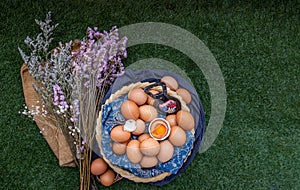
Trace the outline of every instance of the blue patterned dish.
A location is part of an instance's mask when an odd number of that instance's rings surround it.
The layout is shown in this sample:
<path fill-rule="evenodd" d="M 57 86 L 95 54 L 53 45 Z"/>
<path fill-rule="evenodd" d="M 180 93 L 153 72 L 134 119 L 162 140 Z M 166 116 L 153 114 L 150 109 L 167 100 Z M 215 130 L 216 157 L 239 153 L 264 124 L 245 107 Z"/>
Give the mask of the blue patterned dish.
<path fill-rule="evenodd" d="M 125 120 L 120 112 L 120 107 L 123 102 L 128 99 L 127 95 L 124 95 L 107 104 L 102 107 L 102 124 L 97 127 L 102 127 L 101 131 L 102 131 L 101 145 L 102 145 L 103 156 L 107 159 L 114 165 L 128 171 L 134 175 L 138 177 L 145 178 L 149 178 L 157 176 L 165 172 L 168 172 L 172 174 L 176 174 L 183 164 L 190 153 L 193 147 L 194 139 L 195 141 L 194 134 L 190 131 L 186 131 L 187 138 L 186 142 L 183 146 L 179 147 L 175 147 L 174 152 L 172 159 L 164 163 L 160 163 L 156 166 L 152 168 L 143 168 L 138 164 L 134 164 L 129 161 L 126 154 L 122 155 L 117 155 L 113 153 L 112 148 L 112 144 L 113 142 L 110 137 L 110 132 L 113 127 L 120 124 L 121 122 Z M 158 117 L 165 118 L 165 116 L 159 114 Z M 146 125 L 150 125 L 147 122 Z"/>

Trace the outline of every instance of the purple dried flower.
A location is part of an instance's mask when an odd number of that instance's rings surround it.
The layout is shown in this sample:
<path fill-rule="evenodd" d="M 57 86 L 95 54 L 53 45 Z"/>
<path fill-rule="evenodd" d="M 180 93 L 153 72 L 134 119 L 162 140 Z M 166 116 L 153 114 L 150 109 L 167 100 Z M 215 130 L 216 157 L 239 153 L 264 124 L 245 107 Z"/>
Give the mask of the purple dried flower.
<path fill-rule="evenodd" d="M 80 149 L 81 153 L 84 149 L 84 146 L 81 146 Z"/>
<path fill-rule="evenodd" d="M 65 100 L 65 96 L 63 95 L 61 95 L 60 98 L 60 100 L 63 100 L 61 101 Z"/>

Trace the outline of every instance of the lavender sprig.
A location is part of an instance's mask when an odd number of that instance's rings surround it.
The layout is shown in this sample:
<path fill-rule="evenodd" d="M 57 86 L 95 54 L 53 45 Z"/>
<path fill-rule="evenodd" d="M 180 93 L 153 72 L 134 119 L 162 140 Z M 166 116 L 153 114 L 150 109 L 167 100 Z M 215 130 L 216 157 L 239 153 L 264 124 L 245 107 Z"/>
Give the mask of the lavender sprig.
<path fill-rule="evenodd" d="M 30 55 L 26 55 L 23 50 L 19 47 L 18 48 L 19 51 L 26 65 L 28 65 L 29 71 L 29 72 L 34 79 L 38 80 L 42 80 L 43 76 L 39 73 L 44 70 L 43 66 L 41 66 L 41 63 L 45 63 L 47 59 L 50 52 L 49 47 L 53 39 L 51 36 L 52 36 L 54 29 L 59 25 L 57 24 L 51 25 L 52 22 L 51 17 L 51 12 L 49 12 L 46 16 L 45 22 L 37 20 L 35 20 L 38 25 L 39 25 L 42 32 L 37 35 L 35 39 L 31 39 L 28 35 L 24 41 L 24 42 L 29 48 L 31 50 Z"/>
<path fill-rule="evenodd" d="M 122 75 L 124 71 L 124 67 L 122 62 L 122 58 L 126 57 L 126 46 L 127 38 L 119 39 L 118 29 L 114 26 L 109 32 L 105 31 L 100 33 L 96 27 L 94 29 L 88 28 L 86 38 L 82 40 L 80 50 L 76 52 L 73 52 L 74 58 L 72 63 L 76 84 L 73 88 L 73 113 L 78 113 L 72 117 L 72 121 L 76 121 L 75 125 L 77 125 L 81 132 L 82 137 L 89 146 L 93 146 L 91 142 L 94 135 L 95 120 L 96 121 L 102 100 L 107 90 L 118 76 Z"/>

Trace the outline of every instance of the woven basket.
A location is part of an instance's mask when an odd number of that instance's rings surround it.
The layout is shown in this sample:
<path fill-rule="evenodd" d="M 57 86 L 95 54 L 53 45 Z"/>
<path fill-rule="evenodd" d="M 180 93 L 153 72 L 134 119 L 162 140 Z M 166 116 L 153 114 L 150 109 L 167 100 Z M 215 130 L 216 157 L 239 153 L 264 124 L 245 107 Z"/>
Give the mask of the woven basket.
<path fill-rule="evenodd" d="M 132 173 L 113 164 L 110 160 L 105 157 L 102 146 L 102 133 L 103 135 L 102 126 L 102 111 L 100 111 L 99 116 L 97 120 L 97 124 L 96 131 L 97 132 L 96 137 L 99 146 L 100 152 L 103 157 L 103 158 L 114 171 L 123 177 L 133 181 L 136 182 L 141 182 L 145 183 L 156 182 L 162 180 L 172 174 L 169 172 L 164 172 L 156 176 L 148 178 L 144 178 L 137 176 Z M 123 87 L 110 96 L 105 102 L 105 104 L 108 104 L 112 102 L 116 99 L 128 93 L 131 89 L 136 88 L 144 88 L 153 83 L 145 82 L 137 82 L 139 83 L 134 83 Z M 168 95 L 175 97 L 181 102 L 181 109 L 184 110 L 189 111 L 189 109 L 186 104 L 182 99 L 176 92 L 172 91 L 169 88 L 167 89 Z M 162 88 L 158 86 L 158 87 L 153 88 L 156 90 L 161 92 Z M 194 136 L 195 132 L 194 129 L 191 131 Z M 190 154 L 192 150 L 192 147 L 189 153 Z M 185 158 L 184 163 L 186 160 Z"/>

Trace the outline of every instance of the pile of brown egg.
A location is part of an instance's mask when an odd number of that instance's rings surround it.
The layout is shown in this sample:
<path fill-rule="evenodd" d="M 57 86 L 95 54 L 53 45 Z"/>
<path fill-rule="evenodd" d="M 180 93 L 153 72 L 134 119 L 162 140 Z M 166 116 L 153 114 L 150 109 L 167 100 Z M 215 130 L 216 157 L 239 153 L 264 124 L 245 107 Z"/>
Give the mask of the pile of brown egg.
<path fill-rule="evenodd" d="M 126 154 L 129 161 L 135 164 L 139 163 L 142 168 L 150 168 L 155 166 L 160 162 L 168 162 L 173 156 L 175 146 L 181 146 L 185 144 L 187 138 L 185 131 L 192 130 L 195 124 L 193 117 L 189 111 L 180 110 L 175 114 L 168 115 L 165 119 L 169 124 L 170 130 L 168 138 L 162 140 L 152 139 L 149 133 L 146 133 L 146 122 L 150 122 L 158 117 L 158 112 L 153 105 L 154 99 L 145 93 L 142 88 L 134 88 L 129 91 L 127 100 L 122 103 L 120 110 L 124 118 L 128 121 L 134 121 L 135 125 L 133 128 L 129 128 L 124 125 L 118 125 L 112 128 L 110 135 L 111 139 L 113 140 L 112 147 L 113 152 L 118 155 Z M 188 105 L 192 100 L 191 95 L 185 88 L 178 88 L 178 83 L 172 76 L 166 76 L 161 79 L 169 89 L 177 92 L 177 93 Z M 167 131 L 163 128 L 158 131 L 164 133 Z M 155 94 L 159 91 L 150 90 L 151 93 Z M 132 138 L 133 135 L 137 138 Z"/>

